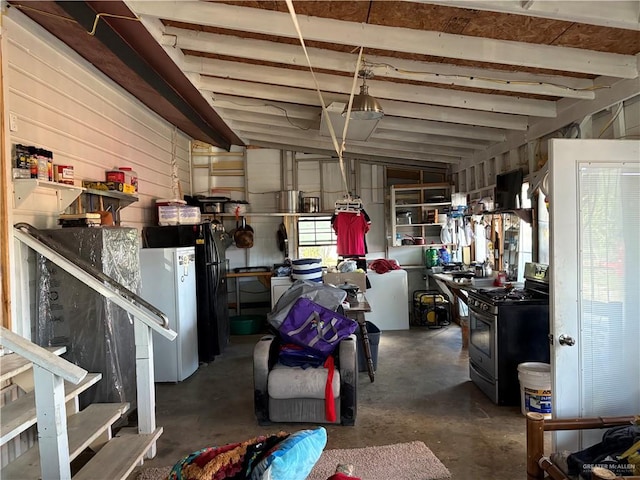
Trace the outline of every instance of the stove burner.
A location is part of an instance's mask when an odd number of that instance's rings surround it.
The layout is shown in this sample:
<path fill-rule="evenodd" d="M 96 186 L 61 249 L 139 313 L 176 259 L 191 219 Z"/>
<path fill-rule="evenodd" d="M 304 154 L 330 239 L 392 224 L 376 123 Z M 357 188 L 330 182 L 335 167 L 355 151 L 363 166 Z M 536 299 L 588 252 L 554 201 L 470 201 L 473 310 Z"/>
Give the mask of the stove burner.
<path fill-rule="evenodd" d="M 484 289 L 477 290 L 479 294 L 488 298 L 492 301 L 520 301 L 529 300 L 535 298 L 535 295 L 528 291 L 523 289 L 508 289 L 494 289 L 490 290 Z"/>

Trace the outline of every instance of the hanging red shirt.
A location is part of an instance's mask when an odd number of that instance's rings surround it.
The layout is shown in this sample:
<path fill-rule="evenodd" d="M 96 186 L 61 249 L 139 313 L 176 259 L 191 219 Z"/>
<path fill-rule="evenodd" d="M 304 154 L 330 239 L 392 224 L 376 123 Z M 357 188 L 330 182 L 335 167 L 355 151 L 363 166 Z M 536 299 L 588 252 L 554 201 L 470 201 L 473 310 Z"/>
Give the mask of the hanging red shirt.
<path fill-rule="evenodd" d="M 333 222 L 333 228 L 337 235 L 337 252 L 339 256 L 365 255 L 365 235 L 369 230 L 369 223 L 362 213 L 339 212 Z"/>

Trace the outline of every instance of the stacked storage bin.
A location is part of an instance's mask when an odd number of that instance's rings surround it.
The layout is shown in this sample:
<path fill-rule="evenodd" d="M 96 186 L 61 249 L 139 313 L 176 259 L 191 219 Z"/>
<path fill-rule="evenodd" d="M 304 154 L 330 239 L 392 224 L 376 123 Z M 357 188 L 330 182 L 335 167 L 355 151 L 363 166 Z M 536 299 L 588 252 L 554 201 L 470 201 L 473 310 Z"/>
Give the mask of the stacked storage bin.
<path fill-rule="evenodd" d="M 322 282 L 322 267 L 320 258 L 304 258 L 292 261 L 292 278 L 295 280 L 304 280 L 316 282 Z"/>

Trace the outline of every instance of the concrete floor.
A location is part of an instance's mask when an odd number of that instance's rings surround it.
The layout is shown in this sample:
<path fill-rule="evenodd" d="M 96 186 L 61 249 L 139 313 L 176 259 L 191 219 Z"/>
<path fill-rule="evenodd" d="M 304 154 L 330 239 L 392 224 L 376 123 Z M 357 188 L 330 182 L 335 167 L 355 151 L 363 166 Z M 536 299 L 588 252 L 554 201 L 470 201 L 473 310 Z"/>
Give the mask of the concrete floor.
<path fill-rule="evenodd" d="M 462 349 L 460 329 L 456 324 L 436 330 L 413 328 L 408 331 L 390 331 L 382 333 L 379 346 L 378 367 L 375 382 L 371 383 L 365 371 L 359 375 L 358 415 L 355 427 L 328 426 L 328 448 L 351 448 L 422 440 L 448 468 L 454 479 L 467 480 L 509 480 L 526 478 L 525 421 L 518 407 L 497 407 L 469 380 L 467 351 Z M 201 366 L 195 374 L 181 384 L 157 384 L 157 424 L 165 429 L 159 441 L 156 459 L 145 461 L 144 466 L 171 466 L 186 454 L 204 447 L 241 441 L 260 434 L 282 430 L 292 432 L 310 426 L 303 424 L 275 424 L 270 427 L 259 427 L 253 413 L 252 350 L 260 335 L 233 336 L 226 352 L 210 364 Z"/>

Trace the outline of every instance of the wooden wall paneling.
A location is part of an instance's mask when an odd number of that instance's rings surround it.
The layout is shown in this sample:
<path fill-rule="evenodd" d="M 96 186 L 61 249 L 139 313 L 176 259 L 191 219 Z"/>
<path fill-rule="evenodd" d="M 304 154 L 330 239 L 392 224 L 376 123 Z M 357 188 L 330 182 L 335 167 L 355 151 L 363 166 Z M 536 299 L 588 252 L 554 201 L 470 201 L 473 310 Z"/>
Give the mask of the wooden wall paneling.
<path fill-rule="evenodd" d="M 11 40 L 8 51 L 8 78 L 11 89 L 7 104 L 18 113 L 21 128 L 12 134 L 12 142 L 39 146 L 54 151 L 54 163 L 73 165 L 77 184 L 83 179 L 102 180 L 106 170 L 120 166 L 130 166 L 137 171 L 139 179 L 139 201 L 121 211 L 122 225 L 140 228 L 154 217 L 154 204 L 156 199 L 173 197 L 171 158 L 176 157 L 178 175 L 184 191 L 190 191 L 189 158 L 189 137 L 169 124 L 107 78 L 66 46 L 24 17 L 4 21 Z M 39 210 L 37 206 L 29 210 L 21 209 L 14 212 L 17 221 L 26 221 L 40 227 L 52 227 L 56 225 L 56 216 Z M 44 204 L 53 198 L 38 192 L 36 199 Z"/>
<path fill-rule="evenodd" d="M 8 130 L 8 120 L 9 112 L 8 108 L 3 108 L 0 118 L 0 184 L 2 188 L 0 192 L 0 302 L 0 324 L 8 329 L 12 328 L 11 301 L 11 277 L 10 273 L 13 265 L 11 248 L 13 243 L 11 232 L 11 192 L 9 188 L 11 175 L 10 146 Z M 0 105 L 6 105 L 6 92 L 9 88 L 5 77 L 6 71 L 6 34 L 1 23 L 0 26 Z"/>

